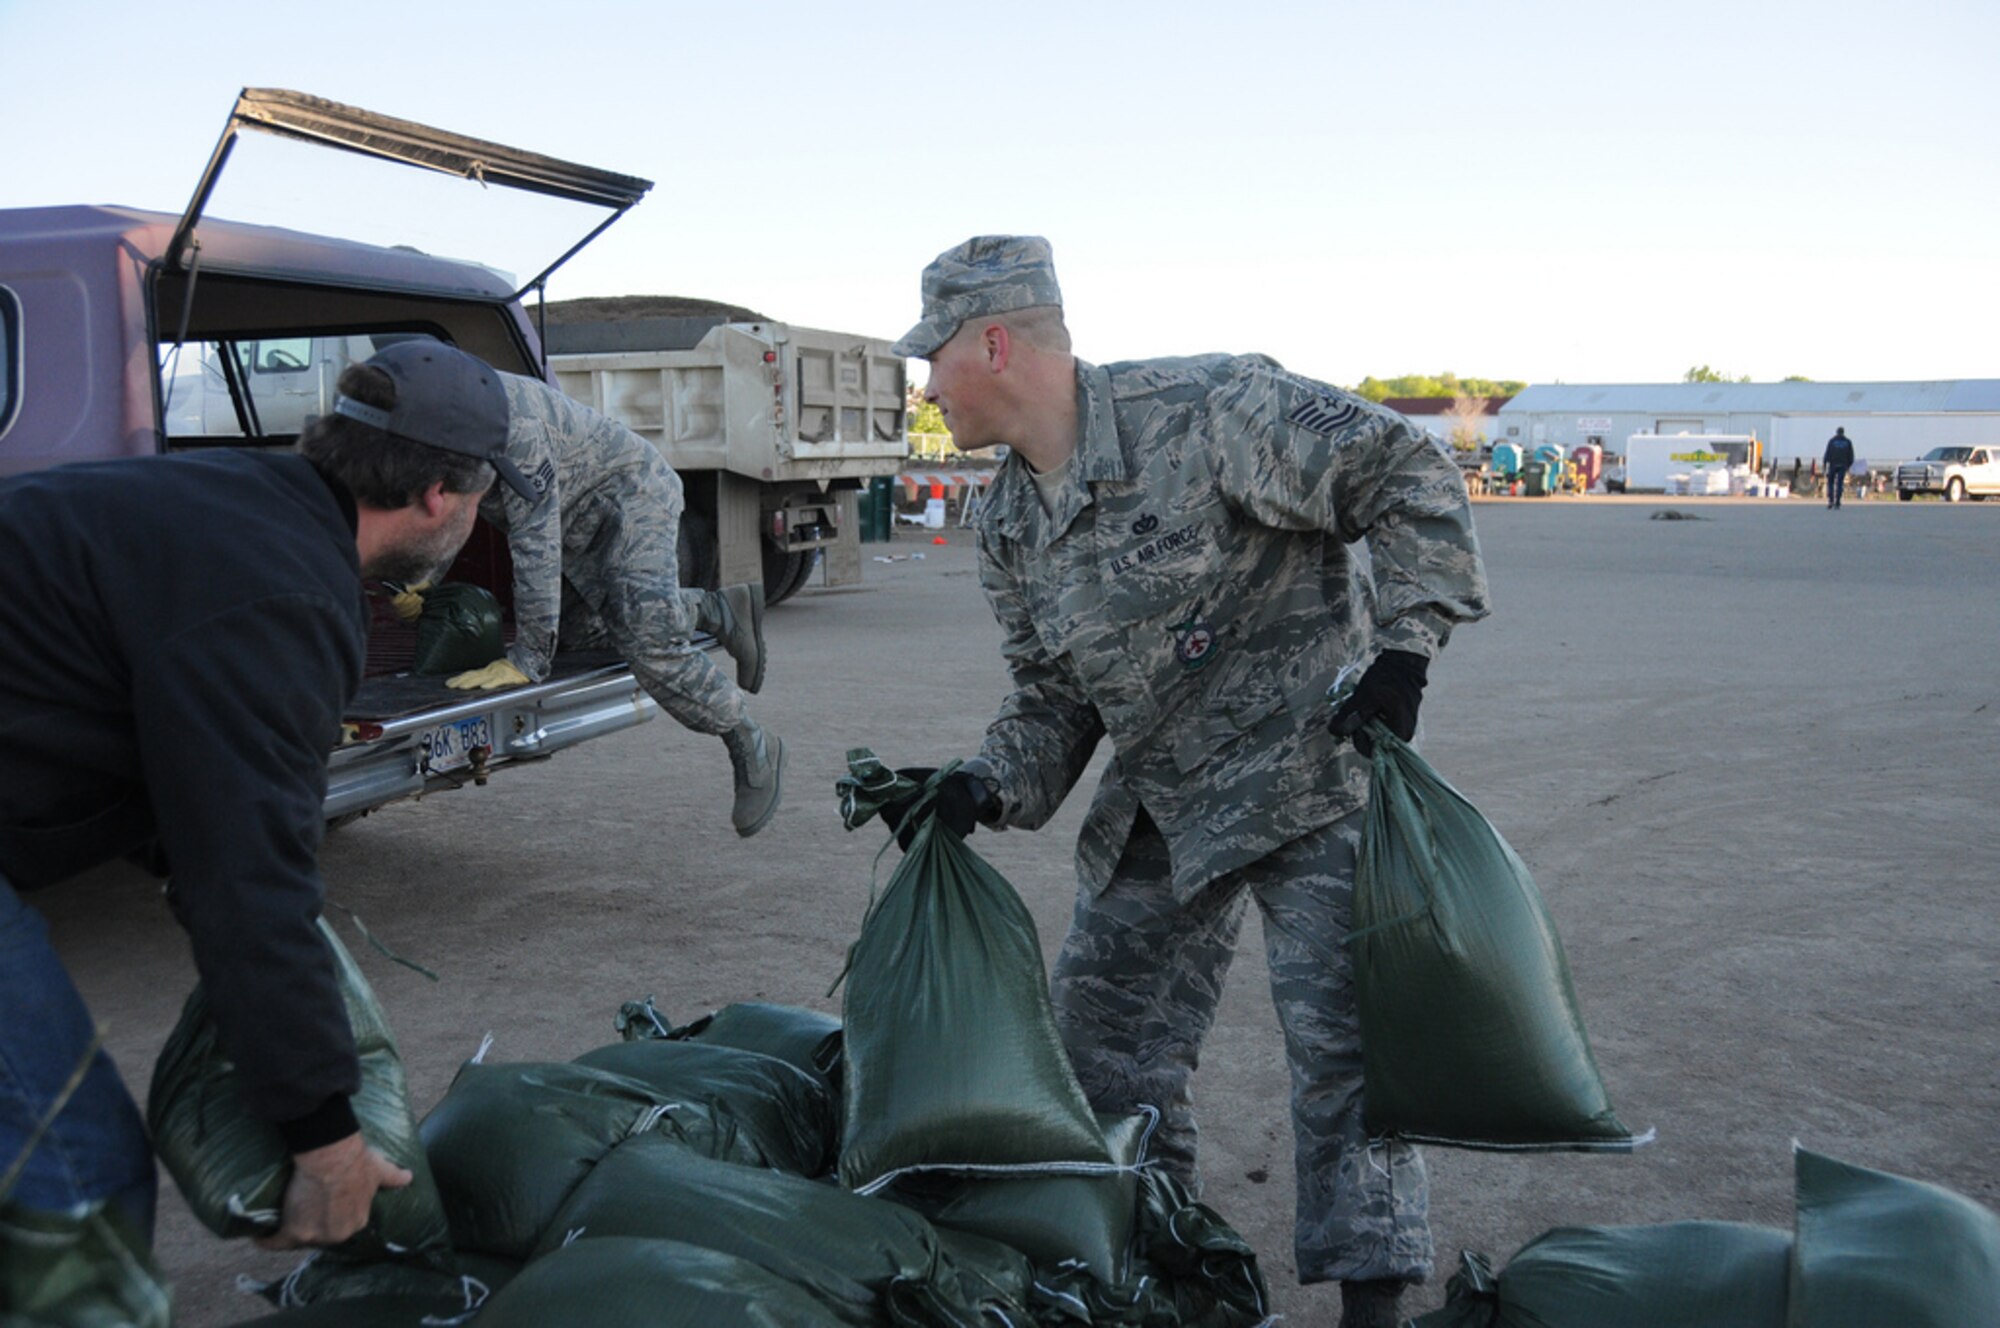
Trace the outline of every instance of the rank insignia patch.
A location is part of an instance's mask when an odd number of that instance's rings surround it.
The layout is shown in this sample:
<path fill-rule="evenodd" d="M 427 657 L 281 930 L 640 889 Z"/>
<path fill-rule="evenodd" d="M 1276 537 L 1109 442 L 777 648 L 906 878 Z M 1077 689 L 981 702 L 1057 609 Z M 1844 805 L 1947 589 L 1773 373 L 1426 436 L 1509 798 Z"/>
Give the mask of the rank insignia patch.
<path fill-rule="evenodd" d="M 1316 396 L 1302 401 L 1284 416 L 1287 422 L 1323 435 L 1330 435 L 1358 418 L 1361 413 L 1360 408 L 1353 403 L 1328 397 Z"/>

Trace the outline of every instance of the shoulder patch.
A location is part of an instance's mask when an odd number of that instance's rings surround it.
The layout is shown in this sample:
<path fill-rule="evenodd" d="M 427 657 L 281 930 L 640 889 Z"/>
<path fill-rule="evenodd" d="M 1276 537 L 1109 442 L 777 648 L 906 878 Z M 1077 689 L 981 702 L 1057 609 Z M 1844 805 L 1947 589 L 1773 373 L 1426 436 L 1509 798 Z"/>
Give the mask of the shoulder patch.
<path fill-rule="evenodd" d="M 546 495 L 556 476 L 556 469 L 551 459 L 545 458 L 529 480 L 537 495 Z"/>
<path fill-rule="evenodd" d="M 1351 424 L 1361 416 L 1362 409 L 1352 401 L 1329 396 L 1314 395 L 1303 399 L 1283 416 L 1286 422 L 1322 435 L 1329 435 Z"/>

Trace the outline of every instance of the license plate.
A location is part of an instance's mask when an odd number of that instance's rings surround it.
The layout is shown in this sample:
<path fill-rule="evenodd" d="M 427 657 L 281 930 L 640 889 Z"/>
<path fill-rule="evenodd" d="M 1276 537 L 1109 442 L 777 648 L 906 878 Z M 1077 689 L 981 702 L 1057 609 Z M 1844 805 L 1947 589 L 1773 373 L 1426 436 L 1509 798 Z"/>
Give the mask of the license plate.
<path fill-rule="evenodd" d="M 422 739 L 423 765 L 428 772 L 442 772 L 470 764 L 472 749 L 484 747 L 490 751 L 492 744 L 491 720 L 486 715 L 437 726 Z"/>

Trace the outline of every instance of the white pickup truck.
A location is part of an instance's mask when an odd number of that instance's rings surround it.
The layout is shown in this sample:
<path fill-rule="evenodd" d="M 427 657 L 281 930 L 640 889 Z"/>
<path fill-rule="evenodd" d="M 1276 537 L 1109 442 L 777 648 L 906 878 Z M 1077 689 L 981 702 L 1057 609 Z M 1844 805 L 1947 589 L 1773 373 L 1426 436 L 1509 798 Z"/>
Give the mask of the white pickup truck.
<path fill-rule="evenodd" d="M 427 336 L 450 342 L 509 372 L 543 375 L 541 347 L 521 300 L 582 245 L 567 231 L 568 251 L 522 285 L 486 264 L 435 257 L 400 244 L 374 245 L 296 229 L 219 220 L 205 214 L 218 177 L 245 130 L 438 173 L 420 177 L 477 196 L 482 208 L 516 190 L 578 206 L 595 234 L 644 196 L 651 184 L 285 91 L 244 90 L 188 208 L 182 216 L 101 205 L 0 210 L 0 477 L 70 462 L 220 447 L 288 448 L 337 366 L 392 341 Z M 461 784 L 650 718 L 656 707 L 615 655 L 561 653 L 545 683 L 470 695 L 412 671 L 416 634 L 377 597 L 364 684 L 346 716 L 353 736 L 329 753 L 328 819 L 339 820 L 405 796 Z M 478 583 L 511 602 L 511 571 L 504 536 L 481 523 L 446 579 Z M 369 193 L 370 214 L 385 214 L 384 195 Z M 337 215 L 337 197 L 304 218 Z"/>
<path fill-rule="evenodd" d="M 1920 460 L 1899 465 L 1895 474 L 1899 501 L 1910 501 L 1921 493 L 1940 493 L 1946 502 L 1958 502 L 1968 498 L 1979 501 L 1992 494 L 2000 494 L 2000 446 L 1942 446 L 1933 449 Z"/>

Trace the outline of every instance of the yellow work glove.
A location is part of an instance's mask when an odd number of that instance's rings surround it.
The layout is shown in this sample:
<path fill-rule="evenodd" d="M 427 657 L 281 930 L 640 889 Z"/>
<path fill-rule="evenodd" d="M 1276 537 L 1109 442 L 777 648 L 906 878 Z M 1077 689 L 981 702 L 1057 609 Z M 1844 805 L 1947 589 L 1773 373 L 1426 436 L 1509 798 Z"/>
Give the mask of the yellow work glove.
<path fill-rule="evenodd" d="M 447 686 L 452 689 L 471 690 L 490 690 L 528 684 L 531 680 L 509 660 L 504 657 L 487 666 L 454 675 L 447 679 Z"/>
<path fill-rule="evenodd" d="M 423 592 L 430 588 L 430 583 L 424 582 L 406 586 L 391 597 L 390 603 L 399 620 L 407 623 L 416 621 L 421 615 L 424 603 Z"/>

